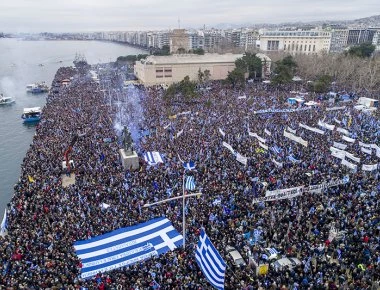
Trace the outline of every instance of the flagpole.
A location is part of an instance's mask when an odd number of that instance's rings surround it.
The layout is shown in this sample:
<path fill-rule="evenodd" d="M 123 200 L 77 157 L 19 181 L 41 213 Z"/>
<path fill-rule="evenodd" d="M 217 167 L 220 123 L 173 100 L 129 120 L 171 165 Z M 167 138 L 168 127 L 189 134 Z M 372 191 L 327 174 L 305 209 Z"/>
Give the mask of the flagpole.
<path fill-rule="evenodd" d="M 185 174 L 186 170 L 184 170 L 183 175 L 183 185 L 182 190 L 183 188 L 183 247 L 185 250 L 185 235 L 186 231 L 185 224 Z"/>

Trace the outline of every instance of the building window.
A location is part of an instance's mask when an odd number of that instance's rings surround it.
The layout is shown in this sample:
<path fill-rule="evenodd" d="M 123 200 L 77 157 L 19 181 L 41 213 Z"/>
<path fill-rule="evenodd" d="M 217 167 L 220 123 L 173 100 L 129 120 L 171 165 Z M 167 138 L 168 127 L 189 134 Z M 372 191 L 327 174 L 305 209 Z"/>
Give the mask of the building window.
<path fill-rule="evenodd" d="M 163 75 L 156 75 L 156 78 L 163 78 Z"/>
<path fill-rule="evenodd" d="M 284 44 L 284 50 L 286 50 L 286 44 Z"/>
<path fill-rule="evenodd" d="M 302 43 L 300 46 L 300 51 L 302 51 Z"/>
<path fill-rule="evenodd" d="M 308 50 L 310 53 L 311 49 L 311 45 L 309 43 L 309 50 Z"/>
<path fill-rule="evenodd" d="M 313 45 L 313 52 L 315 52 L 315 45 Z"/>
<path fill-rule="evenodd" d="M 162 67 L 161 69 L 156 69 L 156 73 L 162 73 L 163 71 Z"/>

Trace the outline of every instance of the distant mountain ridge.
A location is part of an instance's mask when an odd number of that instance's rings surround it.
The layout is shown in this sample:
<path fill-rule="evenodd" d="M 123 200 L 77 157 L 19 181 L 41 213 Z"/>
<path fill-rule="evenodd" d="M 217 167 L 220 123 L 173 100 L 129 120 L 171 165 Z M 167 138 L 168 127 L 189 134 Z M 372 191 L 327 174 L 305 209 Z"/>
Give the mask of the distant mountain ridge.
<path fill-rule="evenodd" d="M 235 29 L 244 27 L 261 28 L 272 28 L 288 26 L 302 26 L 311 25 L 315 26 L 330 25 L 347 26 L 348 28 L 355 27 L 380 27 L 380 15 L 375 15 L 369 17 L 361 18 L 353 20 L 324 20 L 305 22 L 298 21 L 294 22 L 286 22 L 277 24 L 265 23 L 259 23 L 255 24 L 251 23 L 233 24 L 229 23 L 221 23 L 213 27 L 220 29 Z"/>

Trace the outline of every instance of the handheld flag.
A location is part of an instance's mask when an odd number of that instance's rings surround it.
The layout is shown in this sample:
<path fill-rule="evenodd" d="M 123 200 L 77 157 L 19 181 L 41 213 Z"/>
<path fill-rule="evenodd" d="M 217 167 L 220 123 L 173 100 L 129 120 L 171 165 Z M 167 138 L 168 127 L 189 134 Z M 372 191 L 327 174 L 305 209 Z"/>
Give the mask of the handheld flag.
<path fill-rule="evenodd" d="M 158 163 L 163 163 L 162 157 L 160 153 L 155 151 L 151 152 L 147 152 L 144 154 L 144 158 L 146 162 L 150 165 L 156 165 Z"/>
<path fill-rule="evenodd" d="M 192 176 L 187 176 L 186 183 L 185 182 L 185 187 L 186 189 L 191 191 L 194 190 L 195 190 L 195 186 L 194 177 Z"/>
<path fill-rule="evenodd" d="M 195 168 L 195 163 L 192 161 L 188 161 L 190 162 L 183 162 L 183 165 L 185 169 L 190 170 L 194 170 Z"/>
<path fill-rule="evenodd" d="M 203 273 L 206 277 L 210 284 L 217 289 L 224 289 L 224 284 L 226 265 L 222 258 L 202 228 L 201 232 L 195 255 L 196 256 L 196 260 Z"/>

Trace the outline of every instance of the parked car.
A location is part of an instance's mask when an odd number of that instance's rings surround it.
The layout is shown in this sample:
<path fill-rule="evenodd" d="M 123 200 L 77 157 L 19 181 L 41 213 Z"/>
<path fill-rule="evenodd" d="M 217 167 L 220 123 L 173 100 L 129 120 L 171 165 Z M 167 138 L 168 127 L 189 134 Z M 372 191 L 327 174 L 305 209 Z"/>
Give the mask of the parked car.
<path fill-rule="evenodd" d="M 285 257 L 278 260 L 271 264 L 271 267 L 276 271 L 282 271 L 286 269 L 286 267 L 289 269 L 293 269 L 298 266 L 302 264 L 302 263 L 299 259 L 295 258 L 289 258 Z"/>
<path fill-rule="evenodd" d="M 233 262 L 235 266 L 245 266 L 246 264 L 246 263 L 241 255 L 235 248 L 231 246 L 227 246 L 226 249 L 226 250 L 232 258 Z"/>

